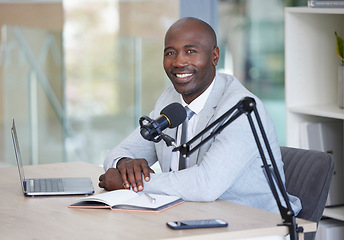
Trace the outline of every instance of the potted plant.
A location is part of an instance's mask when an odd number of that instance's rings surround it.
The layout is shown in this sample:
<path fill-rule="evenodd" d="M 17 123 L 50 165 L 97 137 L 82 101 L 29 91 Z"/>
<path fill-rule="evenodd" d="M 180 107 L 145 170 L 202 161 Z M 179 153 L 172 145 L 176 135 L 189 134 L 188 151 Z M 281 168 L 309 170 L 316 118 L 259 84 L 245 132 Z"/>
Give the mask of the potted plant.
<path fill-rule="evenodd" d="M 335 32 L 336 42 L 336 52 L 339 57 L 340 57 L 341 61 L 341 65 L 339 66 L 338 67 L 338 104 L 340 108 L 344 108 L 344 66 L 344 42 L 342 38 Z"/>

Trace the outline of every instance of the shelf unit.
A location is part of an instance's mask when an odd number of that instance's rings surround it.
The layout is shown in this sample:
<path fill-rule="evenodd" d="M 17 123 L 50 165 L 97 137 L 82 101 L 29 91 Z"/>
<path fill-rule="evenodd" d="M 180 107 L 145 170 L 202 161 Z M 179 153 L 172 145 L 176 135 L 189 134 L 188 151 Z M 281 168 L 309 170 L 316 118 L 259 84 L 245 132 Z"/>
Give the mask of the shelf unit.
<path fill-rule="evenodd" d="M 300 124 L 304 122 L 313 122 L 334 121 L 342 126 L 344 125 L 344 109 L 339 108 L 337 102 L 337 84 L 338 66 L 342 63 L 336 53 L 336 40 L 334 32 L 337 32 L 340 36 L 344 36 L 344 9 L 322 8 L 294 7 L 285 9 L 285 84 L 287 128 L 286 140 L 287 146 L 299 148 L 302 147 L 300 136 Z M 333 208 L 333 207 L 324 210 L 324 215 L 333 218 L 344 221 L 344 207 Z M 343 152 L 340 152 L 341 168 L 344 174 L 343 163 Z M 334 133 L 339 135 L 343 139 L 344 133 L 341 131 Z M 339 143 L 343 150 L 344 145 L 343 140 Z M 340 191 L 344 191 L 343 187 Z"/>
<path fill-rule="evenodd" d="M 337 219 L 343 221 L 344 221 L 344 207 L 342 206 L 343 207 L 326 208 L 325 207 L 324 213 L 323 215 L 327 217 L 334 218 L 332 219 Z"/>

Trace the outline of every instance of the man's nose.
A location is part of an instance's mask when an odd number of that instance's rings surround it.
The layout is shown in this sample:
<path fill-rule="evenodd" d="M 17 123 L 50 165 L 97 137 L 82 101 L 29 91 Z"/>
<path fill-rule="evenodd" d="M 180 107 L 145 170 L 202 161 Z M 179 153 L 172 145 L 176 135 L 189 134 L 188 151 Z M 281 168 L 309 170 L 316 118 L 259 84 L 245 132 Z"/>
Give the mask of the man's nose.
<path fill-rule="evenodd" d="M 189 65 L 189 61 L 187 57 L 186 58 L 185 54 L 182 53 L 178 53 L 176 56 L 176 57 L 173 62 L 173 66 L 176 67 L 184 67 Z"/>

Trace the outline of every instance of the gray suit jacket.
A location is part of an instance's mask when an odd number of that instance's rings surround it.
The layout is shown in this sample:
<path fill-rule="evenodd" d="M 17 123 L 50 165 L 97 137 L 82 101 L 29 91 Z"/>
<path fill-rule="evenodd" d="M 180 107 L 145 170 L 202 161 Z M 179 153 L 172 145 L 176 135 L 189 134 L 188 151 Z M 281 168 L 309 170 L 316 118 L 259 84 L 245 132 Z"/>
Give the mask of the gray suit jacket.
<path fill-rule="evenodd" d="M 197 151 L 190 156 L 189 161 L 190 168 L 176 172 L 169 172 L 171 156 L 173 147 L 167 147 L 164 141 L 154 143 L 143 139 L 138 128 L 121 143 L 110 152 L 104 162 L 105 170 L 113 166 L 113 160 L 119 157 L 145 158 L 151 166 L 158 160 L 164 173 L 152 174 L 150 182 L 144 182 L 144 191 L 154 193 L 180 196 L 186 201 L 212 201 L 219 198 L 271 211 L 279 212 L 277 206 L 261 167 L 262 163 L 249 123 L 245 115 L 241 115 L 218 135 L 206 143 Z M 196 130 L 197 134 L 239 102 L 242 98 L 247 96 L 255 98 L 258 111 L 267 135 L 282 178 L 284 180 L 283 164 L 281 158 L 280 148 L 272 120 L 260 100 L 247 90 L 236 78 L 231 75 L 217 73 L 213 88 L 203 110 L 199 113 L 200 117 Z M 171 85 L 159 98 L 154 109 L 149 116 L 153 119 L 159 118 L 161 109 L 173 102 L 181 102 L 181 97 Z M 291 204 L 296 214 L 301 210 L 301 204 L 298 198 L 290 196 Z M 176 137 L 176 129 L 165 129 L 164 133 L 172 137 Z"/>

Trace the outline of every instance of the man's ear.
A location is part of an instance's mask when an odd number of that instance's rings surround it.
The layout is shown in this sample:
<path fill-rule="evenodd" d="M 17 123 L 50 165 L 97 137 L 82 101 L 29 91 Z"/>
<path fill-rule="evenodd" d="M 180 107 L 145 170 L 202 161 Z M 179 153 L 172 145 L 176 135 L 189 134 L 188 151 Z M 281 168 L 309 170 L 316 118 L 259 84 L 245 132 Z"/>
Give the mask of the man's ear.
<path fill-rule="evenodd" d="M 219 53 L 220 55 L 219 50 L 219 49 L 216 45 L 216 48 L 215 46 L 212 53 L 213 57 L 213 65 L 216 66 L 217 66 L 219 59 Z"/>

